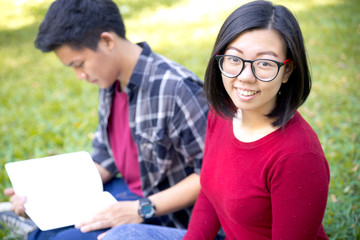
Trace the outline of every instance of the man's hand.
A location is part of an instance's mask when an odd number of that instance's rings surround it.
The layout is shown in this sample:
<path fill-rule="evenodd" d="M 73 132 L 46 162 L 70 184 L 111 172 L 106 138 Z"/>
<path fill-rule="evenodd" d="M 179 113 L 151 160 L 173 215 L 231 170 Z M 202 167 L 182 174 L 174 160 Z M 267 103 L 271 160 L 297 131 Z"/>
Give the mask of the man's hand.
<path fill-rule="evenodd" d="M 27 217 L 26 213 L 25 212 L 24 204 L 26 203 L 26 197 L 21 197 L 15 194 L 15 192 L 13 188 L 8 188 L 4 190 L 4 193 L 5 195 L 10 197 L 10 201 L 12 205 L 11 210 L 15 212 L 18 215 L 25 217 Z"/>
<path fill-rule="evenodd" d="M 138 213 L 139 200 L 135 201 L 120 201 L 110 206 L 97 214 L 92 219 L 80 223 L 75 225 L 75 227 L 80 229 L 83 232 L 87 232 L 102 229 L 109 228 L 123 224 L 134 223 L 139 223 L 144 222 L 142 218 Z"/>

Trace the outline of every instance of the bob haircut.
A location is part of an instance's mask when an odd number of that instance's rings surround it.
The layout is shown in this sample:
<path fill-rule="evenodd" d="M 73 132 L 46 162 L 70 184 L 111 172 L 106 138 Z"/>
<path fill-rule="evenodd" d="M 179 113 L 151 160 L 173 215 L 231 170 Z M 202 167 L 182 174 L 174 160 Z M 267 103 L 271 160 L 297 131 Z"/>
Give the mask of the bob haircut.
<path fill-rule="evenodd" d="M 43 52 L 49 52 L 54 50 L 63 45 L 67 44 L 72 48 L 77 50 L 85 48 L 89 48 L 95 51 L 97 48 L 100 37 L 103 32 L 114 32 L 120 37 L 125 39 L 125 27 L 119 10 L 116 4 L 110 0 L 57 0 L 52 3 L 44 19 L 39 28 L 39 32 L 35 41 L 35 46 Z"/>
<path fill-rule="evenodd" d="M 287 82 L 283 84 L 280 89 L 281 93 L 277 95 L 276 107 L 266 116 L 276 120 L 271 124 L 274 126 L 280 126 L 283 128 L 299 107 L 304 103 L 310 92 L 311 86 L 311 79 L 301 30 L 294 16 L 285 6 L 275 5 L 267 1 L 253 1 L 242 6 L 237 9 L 226 19 L 219 32 L 205 73 L 204 88 L 207 99 L 217 114 L 225 118 L 233 118 L 237 110 L 231 99 L 227 93 L 221 80 L 221 74 L 215 56 L 224 52 L 229 43 L 242 33 L 249 30 L 260 29 L 274 29 L 282 35 L 285 41 L 287 54 L 287 58 L 291 59 L 294 64 L 294 68 Z"/>

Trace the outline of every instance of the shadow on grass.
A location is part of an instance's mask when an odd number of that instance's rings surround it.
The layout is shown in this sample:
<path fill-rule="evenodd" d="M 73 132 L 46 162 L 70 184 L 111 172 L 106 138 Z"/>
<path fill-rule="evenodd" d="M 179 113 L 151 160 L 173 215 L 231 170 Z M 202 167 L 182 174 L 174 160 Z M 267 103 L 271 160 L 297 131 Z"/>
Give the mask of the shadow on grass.
<path fill-rule="evenodd" d="M 12 30 L 0 30 L 0 49 L 5 48 L 3 49 L 16 48 L 21 48 L 21 45 L 25 44 L 27 45 L 35 40 L 38 28 L 38 23 L 34 24 L 32 24 L 18 29 Z M 8 56 L 11 57 L 13 56 Z"/>

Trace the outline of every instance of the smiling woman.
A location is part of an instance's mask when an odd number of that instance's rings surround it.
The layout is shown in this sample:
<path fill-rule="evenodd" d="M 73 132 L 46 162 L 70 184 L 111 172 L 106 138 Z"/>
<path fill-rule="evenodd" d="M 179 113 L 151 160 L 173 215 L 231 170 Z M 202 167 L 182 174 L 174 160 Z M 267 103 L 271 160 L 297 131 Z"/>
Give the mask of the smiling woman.
<path fill-rule="evenodd" d="M 184 231 L 147 227 L 136 225 L 119 226 L 110 232 L 103 240 L 123 239 L 184 239 L 188 240 L 215 239 L 221 227 L 224 231 L 226 239 L 290 239 L 299 240 L 328 239 L 322 225 L 327 199 L 330 176 L 328 164 L 317 135 L 297 110 L 304 102 L 310 93 L 311 81 L 303 39 L 301 30 L 293 14 L 283 6 L 266 1 L 253 1 L 238 8 L 226 19 L 220 30 L 206 70 L 204 90 L 211 107 L 208 118 L 203 163 L 200 177 L 201 190 L 196 202 L 188 229 L 183 238 Z"/>
<path fill-rule="evenodd" d="M 227 45 L 224 52 L 225 55 L 236 56 L 238 60 L 241 57 L 252 60 L 241 60 L 241 68 L 238 68 L 238 73 L 230 77 L 224 72 L 231 71 L 232 59 L 225 58 L 223 63 L 219 62 L 219 67 L 222 73 L 222 78 L 225 89 L 235 107 L 240 110 L 243 126 L 247 128 L 258 129 L 263 133 L 264 131 L 259 129 L 262 125 L 275 122 L 278 119 L 273 119 L 266 117 L 272 112 L 276 105 L 277 97 L 280 87 L 287 82 L 292 71 L 292 63 L 282 67 L 276 64 L 277 63 L 285 61 L 287 54 L 283 38 L 276 30 L 270 29 L 262 29 L 258 30 L 253 30 L 245 31 Z M 247 136 L 247 134 L 239 134 L 239 136 Z M 250 61 L 250 65 L 245 63 Z M 268 129 L 269 133 L 273 130 Z M 263 137 L 260 134 L 259 138 Z"/>
<path fill-rule="evenodd" d="M 287 8 L 264 1 L 254 1 L 239 7 L 227 18 L 219 32 L 205 75 L 205 92 L 212 107 L 208 120 L 206 144 L 201 179 L 202 189 L 194 209 L 188 232 L 184 239 L 201 239 L 202 235 L 209 239 L 214 238 L 221 225 L 228 239 L 328 239 L 321 224 L 326 206 L 329 181 L 329 167 L 317 136 L 297 110 L 309 96 L 311 81 L 301 30 L 294 16 Z M 213 209 L 207 212 L 202 211 L 203 207 L 210 205 Z M 210 219 L 211 223 L 206 227 L 202 223 Z M 233 70 L 234 62 L 237 66 L 237 71 Z M 302 145 L 301 151 L 296 147 Z M 222 147 L 217 149 L 220 142 Z"/>

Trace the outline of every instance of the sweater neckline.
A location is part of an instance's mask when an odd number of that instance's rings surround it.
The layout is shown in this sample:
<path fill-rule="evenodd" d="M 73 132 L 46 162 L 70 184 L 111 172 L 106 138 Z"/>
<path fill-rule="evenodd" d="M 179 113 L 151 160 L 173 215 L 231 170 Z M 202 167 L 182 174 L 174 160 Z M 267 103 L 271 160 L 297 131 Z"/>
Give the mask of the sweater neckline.
<path fill-rule="evenodd" d="M 276 138 L 280 135 L 284 133 L 289 126 L 293 125 L 294 121 L 298 120 L 299 114 L 297 111 L 294 116 L 288 122 L 285 126 L 284 128 L 279 128 L 263 137 L 257 140 L 250 142 L 244 142 L 236 138 L 236 137 L 233 130 L 233 120 L 230 120 L 228 126 L 228 130 L 226 130 L 230 132 L 231 139 L 231 143 L 235 146 L 244 149 L 251 149 L 256 148 L 265 144 L 266 144 Z"/>

